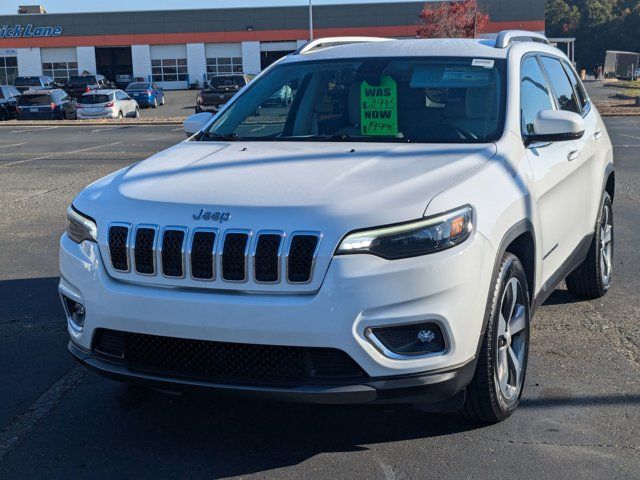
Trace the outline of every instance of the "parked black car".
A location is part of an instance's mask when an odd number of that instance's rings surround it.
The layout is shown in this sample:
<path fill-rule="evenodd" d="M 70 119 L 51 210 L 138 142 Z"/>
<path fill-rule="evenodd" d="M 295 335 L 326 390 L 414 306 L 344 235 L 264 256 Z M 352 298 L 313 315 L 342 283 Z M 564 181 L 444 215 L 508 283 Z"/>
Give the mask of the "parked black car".
<path fill-rule="evenodd" d="M 0 120 L 6 120 L 16 118 L 17 114 L 16 106 L 21 94 L 15 87 L 8 85 L 0 85 Z"/>
<path fill-rule="evenodd" d="M 13 85 L 15 87 L 22 93 L 28 90 L 36 90 L 57 88 L 58 85 L 52 77 L 48 76 L 20 76 L 15 78 Z"/>
<path fill-rule="evenodd" d="M 215 113 L 225 104 L 242 88 L 252 80 L 255 76 L 243 74 L 235 74 L 231 75 L 223 75 L 212 77 L 209 82 L 208 88 L 204 89 L 198 94 L 195 111 L 196 113 L 207 112 Z"/>
<path fill-rule="evenodd" d="M 60 89 L 55 89 L 51 90 L 27 91 L 22 94 L 18 101 L 18 120 L 77 119 L 77 107 L 75 99 L 71 98 L 66 92 Z"/>
<path fill-rule="evenodd" d="M 74 76 L 71 76 L 67 82 L 64 88 L 69 95 L 77 100 L 85 93 L 99 89 L 110 89 L 115 88 L 114 84 L 101 75 L 78 75 Z"/>

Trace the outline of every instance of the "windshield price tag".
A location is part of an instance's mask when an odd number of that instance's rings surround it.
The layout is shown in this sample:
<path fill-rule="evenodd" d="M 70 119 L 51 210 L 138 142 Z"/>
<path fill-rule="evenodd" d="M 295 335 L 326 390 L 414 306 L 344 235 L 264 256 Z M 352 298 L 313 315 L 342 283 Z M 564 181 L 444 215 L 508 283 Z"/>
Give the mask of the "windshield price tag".
<path fill-rule="evenodd" d="M 365 80 L 361 84 L 361 90 L 360 94 L 361 104 L 361 133 L 364 135 L 377 136 L 395 136 L 398 134 L 397 113 L 397 85 L 393 78 L 386 76 L 381 76 L 380 85 L 371 86 Z"/>

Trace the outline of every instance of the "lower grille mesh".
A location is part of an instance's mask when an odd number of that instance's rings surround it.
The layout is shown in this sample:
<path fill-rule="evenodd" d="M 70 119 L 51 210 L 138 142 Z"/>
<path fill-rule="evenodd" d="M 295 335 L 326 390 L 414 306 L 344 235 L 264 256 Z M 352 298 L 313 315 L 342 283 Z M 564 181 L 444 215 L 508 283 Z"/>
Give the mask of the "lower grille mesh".
<path fill-rule="evenodd" d="M 94 338 L 94 351 L 116 358 L 124 358 L 124 362 L 129 369 L 172 376 L 231 383 L 269 384 L 300 384 L 318 379 L 346 378 L 363 376 L 362 370 L 347 354 L 338 349 L 263 345 L 217 342 L 185 339 L 98 329 Z M 117 352 L 118 344 L 122 350 Z"/>

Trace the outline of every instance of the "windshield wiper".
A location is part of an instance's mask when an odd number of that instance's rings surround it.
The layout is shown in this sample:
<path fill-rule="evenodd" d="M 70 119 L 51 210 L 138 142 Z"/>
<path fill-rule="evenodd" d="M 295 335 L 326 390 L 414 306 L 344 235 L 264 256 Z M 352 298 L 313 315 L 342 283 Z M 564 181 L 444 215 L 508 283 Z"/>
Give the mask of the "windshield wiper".
<path fill-rule="evenodd" d="M 226 135 L 213 133 L 211 132 L 203 132 L 198 140 L 217 140 L 232 141 L 236 141 L 242 139 L 235 133 L 228 134 Z"/>

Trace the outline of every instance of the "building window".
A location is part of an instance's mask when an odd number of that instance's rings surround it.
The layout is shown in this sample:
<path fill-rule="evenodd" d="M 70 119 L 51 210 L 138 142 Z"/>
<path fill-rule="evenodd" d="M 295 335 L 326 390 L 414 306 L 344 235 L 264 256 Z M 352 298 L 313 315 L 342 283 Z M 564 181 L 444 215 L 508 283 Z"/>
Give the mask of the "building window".
<path fill-rule="evenodd" d="M 0 57 L 0 84 L 5 85 L 13 85 L 13 81 L 17 76 L 18 72 L 17 65 L 17 57 Z"/>
<path fill-rule="evenodd" d="M 163 82 L 188 81 L 187 61 L 185 57 L 180 59 L 156 59 L 152 60 L 152 78 L 154 82 Z"/>
<path fill-rule="evenodd" d="M 54 63 L 43 63 L 42 66 L 43 71 L 43 75 L 52 77 L 57 81 L 64 81 L 68 80 L 70 76 L 78 75 L 78 69 L 77 62 L 56 62 Z"/>
<path fill-rule="evenodd" d="M 210 78 L 214 76 L 232 73 L 243 73 L 242 64 L 242 57 L 222 57 L 220 58 L 207 58 L 207 77 Z"/>

